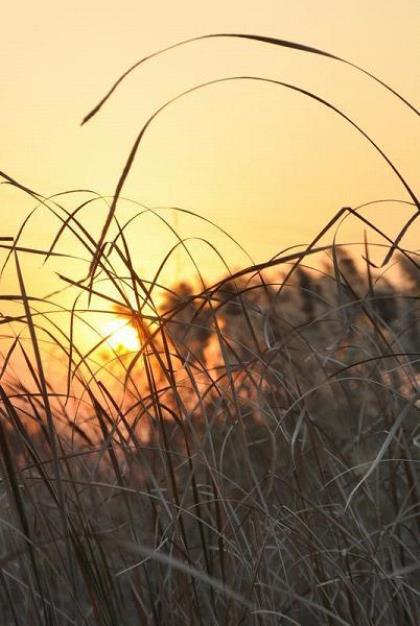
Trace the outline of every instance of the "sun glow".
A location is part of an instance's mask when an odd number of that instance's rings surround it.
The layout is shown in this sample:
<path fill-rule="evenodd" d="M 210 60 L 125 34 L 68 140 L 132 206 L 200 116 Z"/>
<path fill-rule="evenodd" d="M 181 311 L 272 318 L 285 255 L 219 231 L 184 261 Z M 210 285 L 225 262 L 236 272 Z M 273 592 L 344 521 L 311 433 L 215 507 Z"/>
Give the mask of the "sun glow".
<path fill-rule="evenodd" d="M 137 331 L 130 323 L 123 319 L 116 318 L 106 324 L 104 328 L 104 333 L 107 338 L 106 342 L 115 352 L 123 352 L 138 351 L 141 346 L 139 337 Z"/>

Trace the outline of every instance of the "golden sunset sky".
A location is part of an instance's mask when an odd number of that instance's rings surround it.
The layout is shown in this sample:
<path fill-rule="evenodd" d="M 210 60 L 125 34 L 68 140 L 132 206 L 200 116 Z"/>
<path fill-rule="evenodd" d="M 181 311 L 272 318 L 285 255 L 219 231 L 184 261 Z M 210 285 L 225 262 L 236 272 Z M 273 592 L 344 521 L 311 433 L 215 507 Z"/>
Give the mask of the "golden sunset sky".
<path fill-rule="evenodd" d="M 321 1 L 273 1 L 156 2 L 91 0 L 67 2 L 44 1 L 3 3 L 0 22 L 1 130 L 0 169 L 27 186 L 46 195 L 70 189 L 92 189 L 102 194 L 112 194 L 134 139 L 149 115 L 168 99 L 198 83 L 229 76 L 254 75 L 293 83 L 329 100 L 362 126 L 388 154 L 415 190 L 419 191 L 420 124 L 417 116 L 383 88 L 351 68 L 331 60 L 252 42 L 222 39 L 195 42 L 156 58 L 131 74 L 96 117 L 81 128 L 80 122 L 123 71 L 143 56 L 181 40 L 203 34 L 222 32 L 252 33 L 278 37 L 321 48 L 360 65 L 384 80 L 417 107 L 420 101 L 420 4 L 417 0 Z M 339 208 L 385 198 L 409 199 L 398 179 L 365 139 L 335 114 L 300 94 L 273 85 L 235 81 L 214 85 L 185 97 L 166 109 L 149 127 L 123 194 L 150 207 L 176 206 L 199 213 L 230 232 L 257 261 L 263 261 L 290 245 L 307 243 Z M 140 268 L 146 273 L 157 264 L 173 241 L 161 223 L 149 216 L 130 232 Z M 234 267 L 247 264 L 246 256 L 204 223 L 162 212 L 183 235 L 210 238 Z M 2 235 L 12 235 L 35 202 L 4 187 L 0 192 Z M 363 212 L 392 237 L 414 210 L 391 202 Z M 42 248 L 48 245 L 59 223 L 41 211 L 27 232 L 25 243 Z M 190 244 L 208 275 L 220 275 L 224 268 L 204 243 Z M 91 232 L 99 232 L 105 216 L 105 206 L 93 202 L 83 215 Z M 339 237 L 340 241 L 360 241 L 364 228 L 349 220 Z M 418 246 L 419 225 L 412 228 L 404 244 L 413 249 Z M 56 267 L 51 263 L 43 270 L 47 285 Z M 177 265 L 181 276 L 188 275 L 181 257 Z M 122 218 L 132 210 L 121 205 Z"/>

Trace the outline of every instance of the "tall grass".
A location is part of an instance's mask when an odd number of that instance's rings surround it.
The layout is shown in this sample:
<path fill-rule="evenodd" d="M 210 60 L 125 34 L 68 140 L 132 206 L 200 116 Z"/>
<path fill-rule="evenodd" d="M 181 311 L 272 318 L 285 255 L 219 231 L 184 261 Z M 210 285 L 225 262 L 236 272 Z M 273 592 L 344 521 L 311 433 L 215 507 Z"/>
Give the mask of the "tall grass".
<path fill-rule="evenodd" d="M 85 193 L 75 210 L 64 206 L 69 194 L 46 198 L 3 174 L 4 180 L 37 200 L 38 210 L 53 214 L 60 224 L 56 236 L 39 250 L 24 245 L 21 238 L 32 222 L 29 217 L 13 242 L 3 242 L 5 266 L 14 264 L 19 292 L 0 296 L 13 310 L 0 318 L 5 341 L 0 373 L 0 438 L 2 511 L 0 521 L 0 624 L 172 625 L 189 624 L 300 624 L 415 625 L 419 623 L 419 358 L 420 352 L 419 255 L 402 247 L 403 236 L 418 216 L 418 199 L 396 167 L 360 127 L 356 128 L 379 150 L 408 193 L 414 216 L 392 241 L 357 209 L 343 208 L 304 250 L 287 252 L 265 262 L 231 272 L 214 284 L 162 284 L 162 273 L 172 254 L 168 254 L 152 280 L 140 276 L 118 210 L 123 184 L 149 121 L 138 137 L 119 182 L 99 238 L 94 237 L 82 220 L 83 208 L 98 198 Z M 63 290 L 40 299 L 30 294 L 21 259 L 41 254 L 47 259 L 75 260 L 59 248 L 64 235 L 71 236 L 90 270 L 81 277 L 62 271 Z M 136 329 L 142 346 L 137 351 L 111 350 L 91 315 L 98 311 L 112 311 Z M 347 249 L 335 242 L 334 233 L 343 218 L 363 221 L 367 240 Z M 374 265 L 370 233 L 381 237 L 382 264 Z M 89 346 L 79 339 L 78 328 L 84 325 L 94 339 Z M 384 274 L 392 263 L 399 268 L 399 284 Z M 178 237 L 176 245 L 195 263 L 187 242 Z M 354 124 L 331 104 L 292 85 L 329 108 Z M 73 293 L 73 306 L 63 305 L 63 291 Z"/>

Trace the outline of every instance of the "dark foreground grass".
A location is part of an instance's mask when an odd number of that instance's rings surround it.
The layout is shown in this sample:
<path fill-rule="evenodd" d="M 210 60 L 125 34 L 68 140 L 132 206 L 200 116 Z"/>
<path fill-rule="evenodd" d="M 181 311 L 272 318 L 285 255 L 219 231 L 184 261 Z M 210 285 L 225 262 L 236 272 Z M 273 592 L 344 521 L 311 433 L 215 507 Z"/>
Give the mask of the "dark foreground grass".
<path fill-rule="evenodd" d="M 402 248 L 402 237 L 418 215 L 418 203 L 405 180 L 414 214 L 396 240 L 390 240 L 358 211 L 344 208 L 304 251 L 288 252 L 257 266 L 253 264 L 213 284 L 160 286 L 161 271 L 150 282 L 138 275 L 124 225 L 118 223 L 116 209 L 124 178 L 111 202 L 110 217 L 97 241 L 82 222 L 81 208 L 66 210 L 62 196 L 46 199 L 5 176 L 61 222 L 57 235 L 46 250 L 25 249 L 18 235 L 13 244 L 4 241 L 8 264 L 15 263 L 18 291 L 1 297 L 16 307 L 0 319 L 6 339 L 0 371 L 1 514 L 0 519 L 0 624 L 52 624 L 119 625 L 244 624 L 417 625 L 419 621 L 419 358 L 420 354 L 419 255 Z M 74 306 L 63 309 L 59 293 L 40 300 L 29 293 L 21 258 L 42 253 L 46 258 L 57 256 L 62 235 L 70 233 L 84 249 L 89 275 L 82 279 L 63 274 L 61 278 L 74 295 Z M 142 344 L 137 352 L 104 350 L 106 339 L 98 333 L 90 349 L 77 340 L 77 323 L 92 327 L 89 315 L 95 309 L 111 309 L 136 329 Z M 345 217 L 364 221 L 366 232 L 381 236 L 382 268 L 373 264 L 372 246 L 320 245 Z M 385 278 L 389 265 L 399 266 L 399 283 Z M 306 266 L 322 256 L 325 262 L 315 270 Z M 56 313 L 66 316 L 66 324 L 55 323 Z M 62 365 L 51 367 L 51 354 Z"/>

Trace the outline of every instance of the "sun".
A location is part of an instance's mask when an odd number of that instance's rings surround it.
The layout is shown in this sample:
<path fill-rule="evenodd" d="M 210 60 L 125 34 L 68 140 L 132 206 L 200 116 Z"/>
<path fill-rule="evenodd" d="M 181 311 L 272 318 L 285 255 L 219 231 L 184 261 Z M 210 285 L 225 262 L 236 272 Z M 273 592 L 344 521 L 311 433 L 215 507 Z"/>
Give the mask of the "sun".
<path fill-rule="evenodd" d="M 135 328 L 127 320 L 116 318 L 108 322 L 104 327 L 104 333 L 107 338 L 106 344 L 116 352 L 131 352 L 140 350 L 141 345 L 138 334 Z"/>

